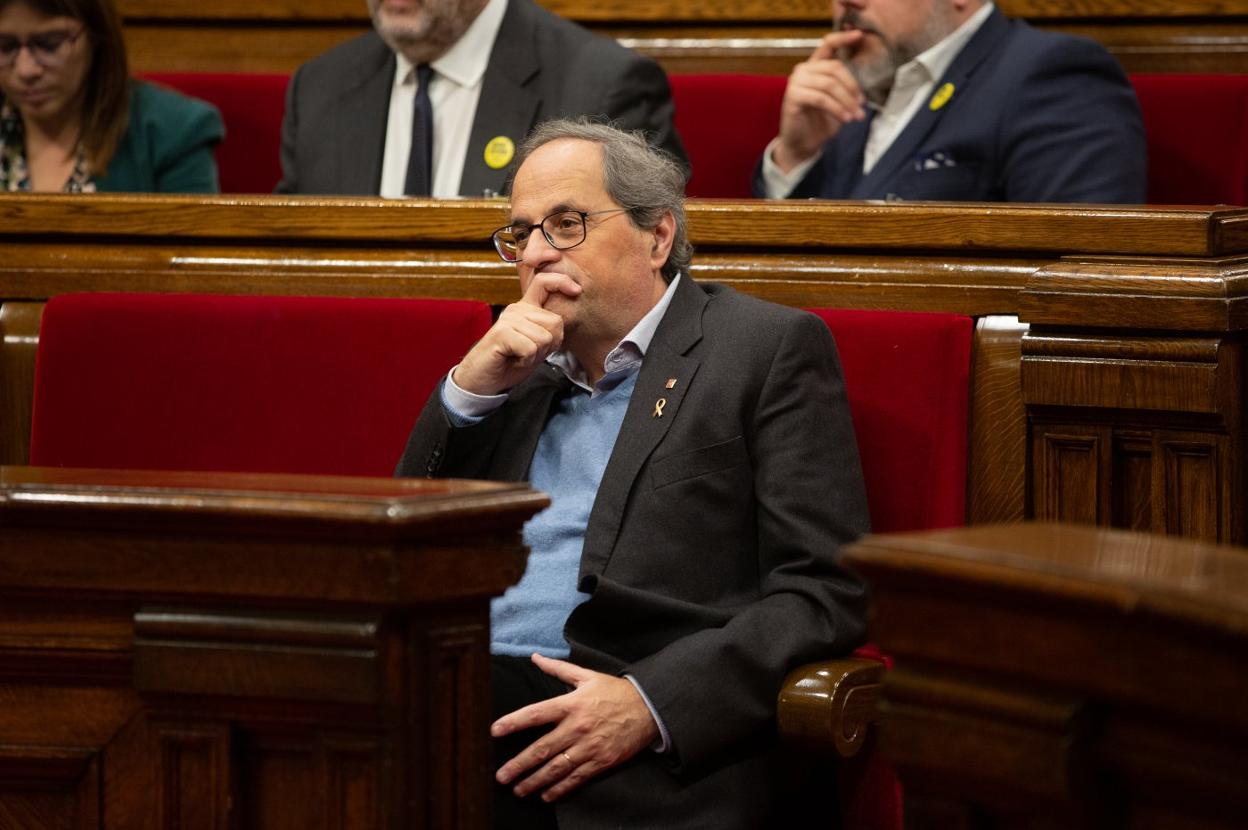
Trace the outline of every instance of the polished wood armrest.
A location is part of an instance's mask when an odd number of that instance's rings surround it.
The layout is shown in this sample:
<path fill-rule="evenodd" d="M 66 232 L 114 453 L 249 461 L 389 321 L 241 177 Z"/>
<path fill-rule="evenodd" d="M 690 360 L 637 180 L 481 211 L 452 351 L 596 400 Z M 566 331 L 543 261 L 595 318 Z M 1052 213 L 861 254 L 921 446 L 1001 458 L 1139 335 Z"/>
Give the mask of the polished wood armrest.
<path fill-rule="evenodd" d="M 877 720 L 877 704 L 880 698 L 884 665 L 876 660 L 846 658 L 806 664 L 795 669 L 786 677 L 778 697 L 778 720 L 781 737 L 789 744 L 822 753 L 834 752 L 845 759 L 854 756 L 865 742 L 869 724 Z"/>

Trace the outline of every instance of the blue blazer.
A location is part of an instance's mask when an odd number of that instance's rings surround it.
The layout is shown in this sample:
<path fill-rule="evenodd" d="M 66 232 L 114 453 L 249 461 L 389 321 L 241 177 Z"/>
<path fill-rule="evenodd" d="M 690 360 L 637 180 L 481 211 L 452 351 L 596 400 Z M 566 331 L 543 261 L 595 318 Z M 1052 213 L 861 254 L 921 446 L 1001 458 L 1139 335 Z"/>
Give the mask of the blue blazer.
<path fill-rule="evenodd" d="M 1146 198 L 1146 151 L 1143 124 L 1134 92 L 1117 61 L 1098 44 L 1087 39 L 1036 30 L 1023 21 L 1008 19 L 997 9 L 960 52 L 934 90 L 951 83 L 954 91 L 942 107 L 925 103 L 866 177 L 861 172 L 869 121 L 848 123 L 824 147 L 822 155 L 789 198 L 1042 202 L 1143 203 Z M 764 195 L 760 163 L 755 173 L 755 195 Z"/>

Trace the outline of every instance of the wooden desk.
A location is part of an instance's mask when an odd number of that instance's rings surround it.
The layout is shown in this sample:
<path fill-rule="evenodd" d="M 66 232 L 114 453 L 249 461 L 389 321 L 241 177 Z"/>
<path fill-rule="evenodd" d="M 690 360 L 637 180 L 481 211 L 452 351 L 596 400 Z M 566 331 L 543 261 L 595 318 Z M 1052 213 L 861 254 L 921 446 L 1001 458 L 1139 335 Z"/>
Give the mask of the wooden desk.
<path fill-rule="evenodd" d="M 526 557 L 518 528 L 548 500 L 521 485 L 381 479 L 2 468 L 0 479 L 0 814 L 39 828 L 251 828 L 487 828 L 490 799 L 488 652 L 488 602 L 520 578 Z"/>
<path fill-rule="evenodd" d="M 872 584 L 871 638 L 897 661 L 885 678 L 880 747 L 897 768 L 906 789 L 908 826 L 997 828 L 1243 827 L 1248 805 L 1242 774 L 1248 761 L 1248 551 L 1141 534 L 1054 525 L 1022 525 L 869 537 L 848 551 L 846 560 Z"/>

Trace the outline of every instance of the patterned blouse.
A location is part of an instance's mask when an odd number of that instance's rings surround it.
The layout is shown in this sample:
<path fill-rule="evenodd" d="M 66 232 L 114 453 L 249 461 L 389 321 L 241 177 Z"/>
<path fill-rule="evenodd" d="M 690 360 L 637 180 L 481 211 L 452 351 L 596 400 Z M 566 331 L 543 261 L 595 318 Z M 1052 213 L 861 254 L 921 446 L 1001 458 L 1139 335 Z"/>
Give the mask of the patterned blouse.
<path fill-rule="evenodd" d="M 0 192 L 30 191 L 32 187 L 25 152 L 23 123 L 19 111 L 6 101 L 0 104 Z M 96 188 L 84 152 L 80 146 L 77 153 L 74 169 L 61 191 L 68 193 L 84 193 L 95 192 Z"/>

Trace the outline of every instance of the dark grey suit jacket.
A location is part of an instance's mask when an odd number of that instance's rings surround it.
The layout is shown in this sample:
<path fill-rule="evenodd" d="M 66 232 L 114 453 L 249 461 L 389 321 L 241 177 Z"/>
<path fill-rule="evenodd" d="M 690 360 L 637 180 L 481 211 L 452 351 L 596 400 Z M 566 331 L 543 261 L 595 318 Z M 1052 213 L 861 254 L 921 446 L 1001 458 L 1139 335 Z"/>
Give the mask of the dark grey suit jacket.
<path fill-rule="evenodd" d="M 926 101 L 866 177 L 861 173 L 869 122 L 849 123 L 825 145 L 820 160 L 796 187 L 790 198 L 1112 203 L 1143 203 L 1146 199 L 1146 148 L 1142 119 L 1133 90 L 1117 61 L 1100 45 L 1088 39 L 1036 30 L 1021 20 L 1008 19 L 997 9 L 963 48 L 934 89 L 952 84 L 953 97 L 933 111 Z M 755 174 L 755 195 L 764 195 L 760 162 Z"/>
<path fill-rule="evenodd" d="M 492 170 L 484 161 L 484 148 L 493 137 L 508 136 L 517 144 L 541 121 L 582 114 L 610 118 L 623 128 L 645 130 L 652 143 L 687 161 L 673 122 L 673 107 L 666 76 L 655 62 L 538 7 L 529 0 L 510 0 L 485 74 L 459 191 L 462 196 L 480 197 L 487 190 L 500 194 L 506 189 L 508 169 Z M 276 189 L 278 193 L 377 195 L 379 190 L 390 97 L 396 63 L 394 54 L 374 31 L 334 48 L 299 68 L 288 86 L 281 152 L 283 176 Z"/>
<path fill-rule="evenodd" d="M 720 286 L 699 286 L 685 275 L 651 343 L 593 507 L 584 542 L 578 587 L 591 596 L 570 615 L 564 630 L 574 662 L 599 671 L 632 674 L 640 683 L 668 726 L 673 745 L 668 757 L 645 752 L 559 803 L 561 828 L 635 827 L 727 828 L 768 826 L 780 769 L 771 756 L 776 696 L 785 673 L 799 662 L 845 652 L 863 639 L 864 586 L 838 564 L 838 547 L 867 530 L 867 514 L 860 465 L 835 348 L 825 324 L 810 314 L 752 299 Z M 504 408 L 472 427 L 452 429 L 435 392 L 416 424 L 397 474 L 523 480 L 554 401 L 567 384 L 548 365 L 513 390 Z M 657 399 L 666 398 L 661 417 L 653 417 Z"/>

